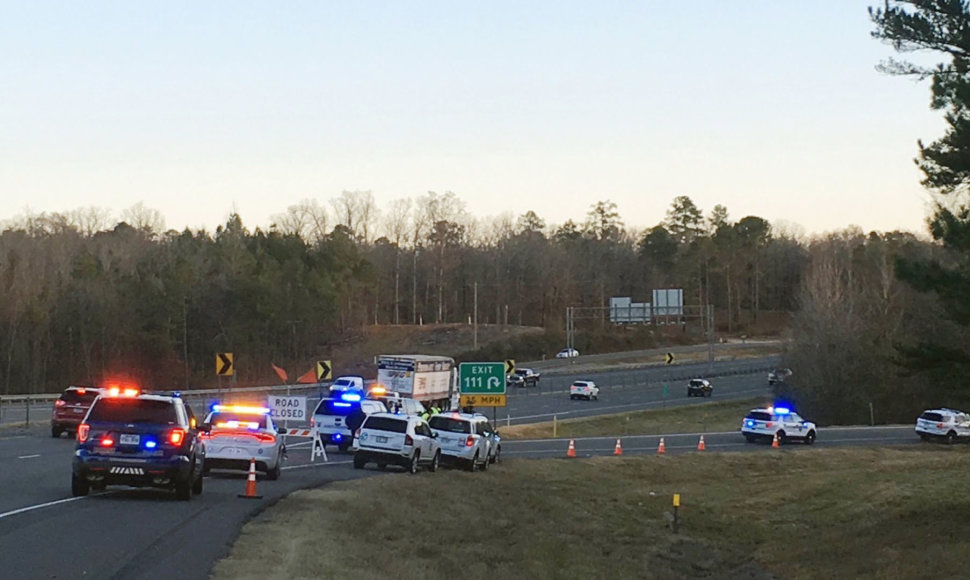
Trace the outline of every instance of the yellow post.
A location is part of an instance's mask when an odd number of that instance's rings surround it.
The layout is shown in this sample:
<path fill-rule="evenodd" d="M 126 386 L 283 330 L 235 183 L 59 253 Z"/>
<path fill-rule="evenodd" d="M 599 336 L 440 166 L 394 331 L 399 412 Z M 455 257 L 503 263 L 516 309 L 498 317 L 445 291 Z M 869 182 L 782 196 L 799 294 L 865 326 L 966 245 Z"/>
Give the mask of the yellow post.
<path fill-rule="evenodd" d="M 557 418 L 554 414 L 553 423 L 553 438 L 557 437 Z"/>

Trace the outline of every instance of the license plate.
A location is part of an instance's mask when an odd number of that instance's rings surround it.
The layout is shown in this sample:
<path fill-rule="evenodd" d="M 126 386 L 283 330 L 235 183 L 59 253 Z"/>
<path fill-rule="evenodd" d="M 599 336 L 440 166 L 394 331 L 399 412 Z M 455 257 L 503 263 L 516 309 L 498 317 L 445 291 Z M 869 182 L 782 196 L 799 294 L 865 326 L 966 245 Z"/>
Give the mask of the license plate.
<path fill-rule="evenodd" d="M 388 439 L 386 436 L 377 436 L 376 439 L 377 443 L 387 443 Z"/>
<path fill-rule="evenodd" d="M 86 409 L 82 408 L 74 408 L 74 412 L 77 413 L 84 413 Z"/>
<path fill-rule="evenodd" d="M 120 444 L 125 445 L 138 445 L 140 441 L 140 436 L 133 434 L 120 434 Z"/>

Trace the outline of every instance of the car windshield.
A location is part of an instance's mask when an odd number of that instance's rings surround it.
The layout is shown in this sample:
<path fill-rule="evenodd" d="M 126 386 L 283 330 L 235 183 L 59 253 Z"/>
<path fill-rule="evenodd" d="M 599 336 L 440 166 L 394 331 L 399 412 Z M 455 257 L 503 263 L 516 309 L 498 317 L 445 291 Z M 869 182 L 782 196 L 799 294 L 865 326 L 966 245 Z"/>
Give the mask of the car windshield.
<path fill-rule="evenodd" d="M 78 404 L 78 403 L 90 405 L 99 394 L 99 391 L 93 389 L 77 390 L 72 389 L 64 392 L 59 398 L 69 404 Z"/>
<path fill-rule="evenodd" d="M 454 433 L 471 433 L 471 427 L 470 422 L 439 415 L 436 415 L 430 418 L 429 423 L 431 428 Z"/>
<path fill-rule="evenodd" d="M 935 412 L 923 412 L 920 418 L 928 421 L 937 422 L 943 422 L 944 418 L 942 414 Z"/>
<path fill-rule="evenodd" d="M 690 381 L 690 385 L 693 386 L 702 386 L 704 385 L 704 381 L 699 379 L 694 379 Z"/>
<path fill-rule="evenodd" d="M 587 387 L 588 385 L 588 383 L 582 382 L 576 382 L 572 384 L 574 387 L 583 388 Z"/>
<path fill-rule="evenodd" d="M 353 403 L 332 399 L 322 399 L 314 413 L 314 414 L 319 415 L 342 416 L 347 416 L 353 411 L 354 407 Z"/>
<path fill-rule="evenodd" d="M 145 399 L 121 398 L 102 398 L 92 407 L 87 422 L 134 423 L 171 424 L 178 423 L 174 405 L 168 401 Z"/>
<path fill-rule="evenodd" d="M 397 433 L 406 433 L 407 427 L 407 421 L 389 417 L 381 417 L 369 416 L 363 425 L 364 429 L 385 431 Z"/>
<path fill-rule="evenodd" d="M 267 424 L 265 414 L 252 414 L 225 412 L 220 412 L 211 414 L 208 422 L 213 426 L 219 428 L 219 427 L 230 428 L 241 427 L 250 428 L 254 423 L 258 429 L 265 429 Z"/>
<path fill-rule="evenodd" d="M 760 411 L 754 411 L 749 413 L 746 417 L 746 419 L 750 419 L 762 421 L 772 421 L 772 415 L 766 412 Z"/>

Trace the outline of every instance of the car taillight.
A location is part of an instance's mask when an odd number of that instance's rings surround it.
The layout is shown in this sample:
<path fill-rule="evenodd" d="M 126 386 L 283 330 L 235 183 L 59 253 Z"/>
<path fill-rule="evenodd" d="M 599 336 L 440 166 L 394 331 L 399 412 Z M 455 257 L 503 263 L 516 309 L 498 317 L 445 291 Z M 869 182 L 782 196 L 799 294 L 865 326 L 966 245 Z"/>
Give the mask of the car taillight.
<path fill-rule="evenodd" d="M 114 446 L 114 440 L 108 435 L 103 436 L 98 444 L 102 447 L 110 447 Z"/>
<path fill-rule="evenodd" d="M 473 436 L 469 435 L 466 439 L 465 445 L 466 447 L 470 447 L 474 446 L 475 442 L 475 440 Z"/>
<path fill-rule="evenodd" d="M 311 417 L 310 422 L 310 427 L 311 429 L 315 427 L 315 418 L 313 417 Z"/>
<path fill-rule="evenodd" d="M 181 429 L 174 429 L 169 436 L 169 440 L 171 444 L 176 446 L 181 445 L 185 435 L 185 431 Z"/>
<path fill-rule="evenodd" d="M 766 424 L 766 428 L 771 428 L 773 425 L 773 423 L 771 422 L 767 422 Z"/>
<path fill-rule="evenodd" d="M 938 429 L 942 429 L 943 427 L 943 423 L 937 423 L 937 427 Z"/>
<path fill-rule="evenodd" d="M 62 407 L 66 405 L 66 403 L 65 401 L 61 399 L 57 399 L 55 402 L 55 407 Z"/>
<path fill-rule="evenodd" d="M 360 429 L 359 427 L 355 432 L 354 436 L 359 439 L 361 435 L 362 431 L 361 427 Z"/>
<path fill-rule="evenodd" d="M 405 440 L 404 444 L 407 445 L 413 445 L 413 438 L 409 435 L 406 434 L 405 436 Z"/>
<path fill-rule="evenodd" d="M 90 433 L 90 425 L 82 423 L 78 426 L 77 433 L 77 440 L 81 443 L 86 442 Z"/>
<path fill-rule="evenodd" d="M 264 433 L 260 433 L 256 435 L 260 442 L 271 443 L 275 443 L 276 439 L 275 435 Z"/>

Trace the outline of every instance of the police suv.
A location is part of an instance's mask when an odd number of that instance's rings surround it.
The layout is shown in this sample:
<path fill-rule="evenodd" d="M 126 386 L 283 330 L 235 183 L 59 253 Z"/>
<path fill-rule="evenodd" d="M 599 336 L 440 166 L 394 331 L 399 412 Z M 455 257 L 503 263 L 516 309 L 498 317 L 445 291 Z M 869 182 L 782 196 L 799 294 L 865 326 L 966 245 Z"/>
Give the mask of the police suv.
<path fill-rule="evenodd" d="M 496 463 L 499 459 L 501 451 L 500 438 L 497 431 L 493 429 L 484 415 L 452 412 L 438 414 L 431 417 L 428 422 L 441 447 L 442 461 L 462 464 L 470 471 L 487 470 L 490 463 Z"/>
<path fill-rule="evenodd" d="M 775 407 L 753 409 L 742 419 L 741 432 L 748 443 L 763 439 L 772 440 L 777 436 L 780 444 L 795 440 L 800 440 L 809 445 L 815 442 L 817 433 L 815 423 L 805 420 L 789 408 Z"/>
<path fill-rule="evenodd" d="M 961 411 L 945 408 L 924 411 L 917 420 L 915 428 L 916 433 L 924 440 L 937 439 L 953 444 L 958 438 L 970 437 L 970 415 Z"/>
<path fill-rule="evenodd" d="M 386 412 L 387 408 L 382 401 L 369 399 L 365 399 L 362 393 L 357 391 L 347 391 L 339 394 L 339 396 L 321 399 L 310 420 L 311 428 L 317 428 L 323 445 L 330 444 L 338 446 L 341 452 L 347 451 L 351 445 L 353 437 L 347 422 L 348 417 L 358 408 L 368 415 L 380 412 Z"/>
<path fill-rule="evenodd" d="M 72 495 L 85 497 L 91 488 L 104 489 L 108 484 L 172 489 L 179 500 L 189 500 L 192 494 L 202 494 L 205 447 L 200 439 L 191 410 L 178 395 L 142 394 L 136 389 L 113 388 L 97 397 L 77 430 L 77 441 L 72 473 Z"/>

